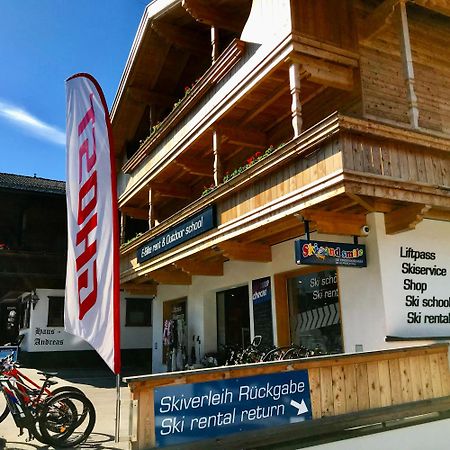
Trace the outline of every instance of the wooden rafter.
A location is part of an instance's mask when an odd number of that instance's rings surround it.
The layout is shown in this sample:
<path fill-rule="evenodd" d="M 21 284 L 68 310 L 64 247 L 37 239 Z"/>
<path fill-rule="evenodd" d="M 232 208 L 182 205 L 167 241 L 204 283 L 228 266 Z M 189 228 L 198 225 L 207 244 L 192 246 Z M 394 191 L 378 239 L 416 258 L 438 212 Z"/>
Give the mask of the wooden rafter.
<path fill-rule="evenodd" d="M 128 282 L 130 283 L 125 283 L 121 285 L 121 288 L 130 293 L 133 294 L 140 295 L 138 294 L 156 296 L 157 294 L 157 285 L 155 284 L 143 283 L 138 283 Z"/>
<path fill-rule="evenodd" d="M 153 91 L 149 91 L 143 88 L 136 86 L 128 86 L 127 89 L 128 98 L 133 102 L 141 104 L 151 104 L 165 106 L 172 104 L 177 100 L 173 95 Z"/>
<path fill-rule="evenodd" d="M 206 161 L 197 158 L 187 157 L 183 156 L 175 160 L 175 163 L 191 174 L 194 175 L 209 177 L 213 177 L 213 169 L 212 164 Z"/>
<path fill-rule="evenodd" d="M 330 61 L 325 60 L 304 54 L 295 52 L 290 55 L 289 59 L 301 65 L 303 69 L 307 72 L 306 78 L 310 81 L 320 85 L 324 85 L 344 90 L 352 90 L 354 85 L 353 68 Z"/>
<path fill-rule="evenodd" d="M 250 147 L 264 149 L 267 147 L 267 141 L 266 134 L 260 131 L 254 129 L 248 128 L 244 128 L 239 124 L 222 123 L 216 126 L 217 132 L 226 137 L 227 141 L 234 144 L 240 145 L 244 145 Z"/>
<path fill-rule="evenodd" d="M 208 25 L 238 33 L 242 32 L 241 24 L 236 21 L 236 18 L 222 9 L 214 5 L 213 1 L 203 2 L 200 0 L 182 0 L 182 5 L 195 20 Z"/>
<path fill-rule="evenodd" d="M 147 208 L 143 209 L 134 207 L 127 207 L 125 206 L 119 209 L 124 214 L 135 219 L 146 220 L 148 219 L 148 210 Z"/>
<path fill-rule="evenodd" d="M 276 89 L 271 93 L 270 98 L 264 100 L 264 102 L 260 104 L 257 108 L 252 109 L 249 115 L 245 116 L 243 123 L 249 123 L 256 117 L 265 110 L 270 107 L 270 105 L 278 101 L 280 97 L 284 95 L 289 92 L 289 86 L 286 82 L 286 86 Z"/>
<path fill-rule="evenodd" d="M 202 35 L 183 27 L 160 21 L 154 21 L 152 24 L 152 29 L 161 37 L 167 41 L 178 47 L 188 51 L 191 53 L 203 56 L 210 56 L 210 50 L 208 45 L 208 41 L 204 39 Z"/>
<path fill-rule="evenodd" d="M 190 285 L 192 282 L 191 276 L 187 273 L 180 270 L 171 270 L 159 269 L 148 274 L 148 276 L 160 284 L 177 285 Z"/>
<path fill-rule="evenodd" d="M 263 262 L 270 262 L 272 259 L 270 246 L 252 243 L 250 244 L 246 244 L 236 241 L 226 241 L 221 243 L 217 246 L 226 258 L 233 260 Z"/>
<path fill-rule="evenodd" d="M 425 215 L 432 207 L 428 205 L 419 204 L 415 205 L 407 206 L 396 209 L 394 211 L 385 214 L 385 222 L 386 234 L 390 235 L 415 229 L 416 225 L 423 220 Z"/>
<path fill-rule="evenodd" d="M 449 0 L 409 0 L 410 2 L 439 13 L 448 17 L 450 16 L 450 5 L 448 1 Z"/>
<path fill-rule="evenodd" d="M 365 234 L 361 231 L 362 227 L 366 225 L 366 218 L 365 214 L 352 214 L 311 209 L 302 211 L 302 215 L 304 219 L 313 222 L 312 228 L 316 229 L 318 232 L 328 234 L 349 235 L 359 236 Z"/>
<path fill-rule="evenodd" d="M 443 210 L 432 208 L 426 212 L 425 217 L 429 219 L 439 220 L 446 221 L 450 221 L 450 211 L 448 210 Z"/>
<path fill-rule="evenodd" d="M 394 11 L 397 4 L 398 4 L 399 0 L 385 0 L 378 6 L 366 17 L 360 30 L 359 31 L 360 39 L 364 41 L 369 40 L 375 37 L 383 31 L 388 25 L 392 23 Z"/>
<path fill-rule="evenodd" d="M 179 261 L 174 264 L 175 266 L 190 275 L 205 276 L 223 276 L 223 261 L 217 259 L 215 260 L 195 261 L 187 260 Z"/>
<path fill-rule="evenodd" d="M 190 188 L 183 184 L 171 183 L 163 183 L 151 182 L 148 187 L 160 196 L 187 199 L 191 198 L 192 194 Z"/>
<path fill-rule="evenodd" d="M 346 192 L 346 195 L 350 198 L 356 203 L 354 204 L 358 204 L 364 208 L 369 212 L 373 212 L 376 211 L 376 208 L 373 201 L 368 199 L 364 199 L 364 198 L 356 194 L 350 192 Z"/>
<path fill-rule="evenodd" d="M 262 226 L 257 229 L 252 231 L 251 233 L 247 233 L 244 238 L 245 242 L 270 241 L 272 242 L 274 236 L 291 235 L 297 236 L 304 233 L 304 224 L 297 218 L 293 216 L 285 220 L 281 220 L 266 226 Z"/>

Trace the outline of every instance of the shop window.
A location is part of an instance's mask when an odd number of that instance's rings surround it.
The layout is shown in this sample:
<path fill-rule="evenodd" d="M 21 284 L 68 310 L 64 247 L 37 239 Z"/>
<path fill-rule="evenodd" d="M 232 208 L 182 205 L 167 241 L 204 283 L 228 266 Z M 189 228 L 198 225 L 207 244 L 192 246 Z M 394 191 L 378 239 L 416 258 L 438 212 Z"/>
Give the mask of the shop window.
<path fill-rule="evenodd" d="M 130 327 L 147 327 L 152 325 L 151 314 L 151 299 L 133 298 L 126 298 L 126 315 L 125 326 Z"/>
<path fill-rule="evenodd" d="M 250 328 L 249 301 L 248 285 L 216 293 L 217 294 L 217 325 L 218 347 L 229 346 L 237 346 L 245 348 L 250 344 Z"/>
<path fill-rule="evenodd" d="M 328 353 L 339 353 L 343 351 L 339 302 L 339 296 L 336 270 L 321 270 L 301 274 L 287 279 L 287 283 L 289 310 L 289 321 L 291 342 L 313 350 L 318 350 Z"/>
<path fill-rule="evenodd" d="M 64 327 L 64 297 L 48 297 L 48 317 L 47 326 L 52 327 Z"/>
<path fill-rule="evenodd" d="M 200 336 L 192 335 L 192 342 L 188 339 L 187 330 L 187 298 L 183 298 L 163 302 L 163 322 L 162 326 L 163 336 L 163 363 L 167 365 L 167 371 L 183 370 L 188 360 L 192 365 L 200 361 L 200 349 L 201 341 Z M 189 341 L 191 345 L 190 353 L 188 356 L 188 347 Z"/>

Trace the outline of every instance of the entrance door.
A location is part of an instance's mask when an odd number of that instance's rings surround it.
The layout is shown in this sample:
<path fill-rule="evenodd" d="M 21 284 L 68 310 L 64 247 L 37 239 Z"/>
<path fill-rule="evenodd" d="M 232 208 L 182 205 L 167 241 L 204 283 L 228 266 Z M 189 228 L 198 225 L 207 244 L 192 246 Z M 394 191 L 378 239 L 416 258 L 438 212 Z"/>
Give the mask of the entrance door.
<path fill-rule="evenodd" d="M 250 344 L 250 326 L 249 307 L 248 286 L 239 287 L 217 293 L 217 304 L 218 346 L 239 346 L 245 348 Z"/>

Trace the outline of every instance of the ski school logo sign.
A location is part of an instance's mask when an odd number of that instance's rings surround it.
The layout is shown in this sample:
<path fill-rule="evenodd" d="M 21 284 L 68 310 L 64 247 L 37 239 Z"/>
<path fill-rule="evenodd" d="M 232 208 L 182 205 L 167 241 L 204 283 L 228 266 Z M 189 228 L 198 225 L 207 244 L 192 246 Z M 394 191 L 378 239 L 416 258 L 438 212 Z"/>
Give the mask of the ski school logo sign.
<path fill-rule="evenodd" d="M 346 266 L 359 267 L 365 267 L 367 266 L 365 245 L 321 241 L 301 240 L 295 241 L 295 255 L 297 264 Z"/>

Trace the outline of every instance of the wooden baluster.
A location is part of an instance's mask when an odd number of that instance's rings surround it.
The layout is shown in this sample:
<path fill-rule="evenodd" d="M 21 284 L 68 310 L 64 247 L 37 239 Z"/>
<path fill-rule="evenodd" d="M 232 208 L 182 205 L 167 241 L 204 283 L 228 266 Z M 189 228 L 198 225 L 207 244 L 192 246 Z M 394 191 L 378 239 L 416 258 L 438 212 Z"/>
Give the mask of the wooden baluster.
<path fill-rule="evenodd" d="M 289 72 L 290 92 L 292 97 L 291 112 L 292 120 L 292 124 L 294 132 L 294 137 L 299 136 L 302 130 L 302 112 L 300 96 L 300 72 L 298 63 L 292 62 L 289 68 Z"/>

